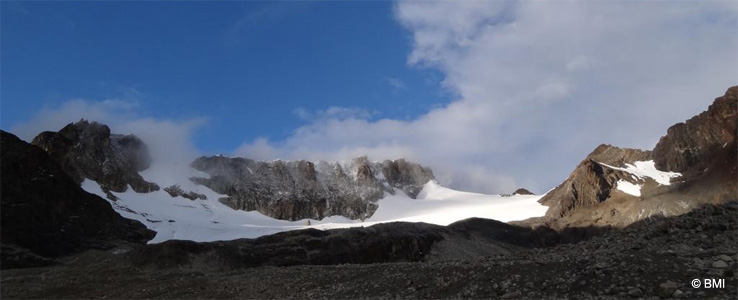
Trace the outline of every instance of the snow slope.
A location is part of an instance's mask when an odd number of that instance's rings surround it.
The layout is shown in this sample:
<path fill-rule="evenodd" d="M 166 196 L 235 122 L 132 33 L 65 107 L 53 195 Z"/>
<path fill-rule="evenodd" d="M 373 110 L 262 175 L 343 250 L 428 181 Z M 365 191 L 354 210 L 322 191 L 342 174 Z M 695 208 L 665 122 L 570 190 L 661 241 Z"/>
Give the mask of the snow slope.
<path fill-rule="evenodd" d="M 231 240 L 241 238 L 254 238 L 283 231 L 311 228 L 325 229 L 367 226 L 379 223 L 396 221 L 423 222 L 441 225 L 447 225 L 456 221 L 472 217 L 488 218 L 506 222 L 545 215 L 547 208 L 536 201 L 542 196 L 519 195 L 507 197 L 455 191 L 441 186 L 434 181 L 428 182 L 415 200 L 398 191 L 396 195 L 387 195 L 378 202 L 379 207 L 373 216 L 363 222 L 359 220 L 351 220 L 341 216 L 328 217 L 321 220 L 309 220 L 291 221 L 274 219 L 253 211 L 249 212 L 232 209 L 220 203 L 217 199 L 226 196 L 218 194 L 203 186 L 192 183 L 187 179 L 193 176 L 207 177 L 208 175 L 193 169 L 186 165 L 168 165 L 166 166 L 153 166 L 148 170 L 141 173 L 146 180 L 157 182 L 162 188 L 177 183 L 186 191 L 192 191 L 207 195 L 207 200 L 191 200 L 180 197 L 172 197 L 163 190 L 143 194 L 137 193 L 130 189 L 123 193 L 114 193 L 120 200 L 110 202 L 118 213 L 127 218 L 139 220 L 149 228 L 157 232 L 157 236 L 148 243 L 159 243 L 167 240 L 176 239 L 199 241 Z M 87 179 L 82 185 L 85 190 L 105 198 L 105 194 L 97 183 Z"/>
<path fill-rule="evenodd" d="M 670 185 L 671 178 L 681 177 L 681 173 L 661 171 L 656 169 L 654 161 L 650 160 L 651 161 L 637 161 L 632 164 L 626 164 L 626 168 L 622 168 L 611 166 L 603 163 L 599 163 L 612 169 L 628 172 L 638 179 L 642 179 L 646 177 L 650 178 L 662 185 Z"/>
<path fill-rule="evenodd" d="M 662 185 L 670 185 L 671 178 L 676 178 L 681 176 L 681 173 L 661 171 L 656 169 L 654 161 L 650 160 L 651 161 L 637 161 L 632 164 L 626 164 L 625 168 L 616 167 L 601 163 L 600 164 L 615 170 L 623 171 L 629 173 L 634 181 L 643 183 L 645 178 L 651 178 L 659 184 Z M 617 189 L 631 195 L 640 197 L 642 184 L 633 183 L 623 180 L 619 180 L 616 185 Z"/>
<path fill-rule="evenodd" d="M 619 190 L 631 195 L 635 196 L 640 197 L 641 193 L 641 189 L 642 185 L 636 184 L 623 180 L 619 180 L 616 184 L 616 188 Z"/>

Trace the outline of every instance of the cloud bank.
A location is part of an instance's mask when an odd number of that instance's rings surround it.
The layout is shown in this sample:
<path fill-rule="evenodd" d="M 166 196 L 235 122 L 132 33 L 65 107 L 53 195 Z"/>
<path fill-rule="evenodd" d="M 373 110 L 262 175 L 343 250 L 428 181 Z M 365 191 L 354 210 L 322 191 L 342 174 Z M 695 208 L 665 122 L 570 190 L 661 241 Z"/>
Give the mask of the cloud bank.
<path fill-rule="evenodd" d="M 453 2 L 441 1 L 395 3 L 394 12 L 397 21 L 411 34 L 413 49 L 408 58 L 409 66 L 436 69 L 444 74 L 443 86 L 455 95 L 455 101 L 410 121 L 387 119 L 371 120 L 350 114 L 339 117 L 326 113 L 310 114 L 311 121 L 284 140 L 272 141 L 261 138 L 243 144 L 235 154 L 262 159 L 293 158 L 337 160 L 365 154 L 376 160 L 403 157 L 431 166 L 443 183 L 457 189 L 492 193 L 509 192 L 522 185 L 540 193 L 560 183 L 578 162 L 601 142 L 628 147 L 651 148 L 668 127 L 702 111 L 738 79 L 738 38 L 735 34 L 738 12 L 735 2 L 692 1 L 656 2 L 615 1 L 599 2 L 565 1 L 536 2 L 478 1 Z"/>

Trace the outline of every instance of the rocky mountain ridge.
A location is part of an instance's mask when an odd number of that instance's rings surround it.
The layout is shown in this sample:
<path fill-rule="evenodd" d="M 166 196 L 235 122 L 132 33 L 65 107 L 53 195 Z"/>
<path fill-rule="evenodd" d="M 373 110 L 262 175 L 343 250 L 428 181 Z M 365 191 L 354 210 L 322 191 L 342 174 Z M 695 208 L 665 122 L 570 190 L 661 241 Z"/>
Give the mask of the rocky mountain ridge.
<path fill-rule="evenodd" d="M 685 122 L 671 126 L 652 151 L 619 148 L 611 145 L 600 145 L 579 164 L 565 181 L 540 199 L 540 203 L 549 206 L 546 217 L 525 222 L 529 224 L 545 223 L 555 227 L 564 226 L 608 225 L 624 226 L 652 215 L 676 215 L 684 213 L 703 203 L 717 203 L 738 199 L 736 136 L 738 132 L 738 85 L 730 88 L 705 111 Z M 651 163 L 655 168 L 652 172 L 671 174 L 669 179 L 659 181 L 635 171 L 634 163 L 644 167 Z"/>
<path fill-rule="evenodd" d="M 376 201 L 388 194 L 395 194 L 399 191 L 413 198 L 421 191 L 424 184 L 435 178 L 432 171 L 428 168 L 402 159 L 371 162 L 365 157 L 358 157 L 345 164 L 323 162 L 315 163 L 303 160 L 288 162 L 279 160 L 270 162 L 255 161 L 250 159 L 213 156 L 198 158 L 190 164 L 194 169 L 207 173 L 210 177 L 194 177 L 189 180 L 228 196 L 215 200 L 237 210 L 256 211 L 273 218 L 286 220 L 317 219 L 337 215 L 353 219 L 365 219 L 371 216 L 377 208 Z M 147 146 L 135 135 L 112 134 L 107 125 L 82 120 L 67 125 L 57 132 L 46 131 L 41 133 L 33 139 L 32 143 L 47 152 L 76 183 L 80 184 L 87 179 L 97 182 L 110 200 L 118 200 L 114 193 L 126 192 L 129 185 L 136 193 L 145 193 L 160 190 L 158 183 L 145 181 L 139 172 L 147 169 L 151 162 Z M 205 195 L 181 189 L 177 184 L 163 188 L 169 195 L 193 200 L 208 199 Z"/>
<path fill-rule="evenodd" d="M 258 211 L 265 215 L 279 219 L 298 220 L 306 218 L 319 219 L 333 215 L 340 215 L 352 219 L 365 219 L 371 216 L 377 208 L 376 201 L 384 197 L 385 193 L 394 194 L 400 191 L 413 198 L 422 190 L 422 186 L 435 177 L 430 169 L 402 159 L 371 162 L 365 157 L 359 157 L 346 164 L 322 162 L 315 163 L 303 160 L 286 162 L 279 160 L 270 162 L 256 161 L 244 158 L 232 158 L 219 156 L 197 158 L 191 165 L 196 169 L 209 174 L 209 178 L 197 177 L 190 179 L 219 193 L 229 195 L 218 200 L 235 209 Z"/>

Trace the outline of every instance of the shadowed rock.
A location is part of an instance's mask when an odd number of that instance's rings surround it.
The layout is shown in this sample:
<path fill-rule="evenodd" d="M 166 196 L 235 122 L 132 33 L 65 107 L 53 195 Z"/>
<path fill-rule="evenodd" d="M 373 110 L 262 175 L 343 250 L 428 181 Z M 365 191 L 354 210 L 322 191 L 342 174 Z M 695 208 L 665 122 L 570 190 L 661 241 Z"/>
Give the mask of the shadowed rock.
<path fill-rule="evenodd" d="M 32 144 L 38 146 L 49 154 L 51 158 L 59 163 L 64 171 L 79 185 L 86 179 L 96 181 L 112 200 L 116 199 L 110 192 L 125 192 L 129 185 L 137 192 L 144 193 L 159 190 L 159 186 L 154 183 L 145 181 L 138 172 L 147 169 L 150 163 L 150 159 L 146 145 L 136 135 L 129 135 L 111 134 L 108 126 L 94 122 L 83 120 L 76 123 L 71 123 L 57 132 L 44 131 L 33 139 Z"/>
<path fill-rule="evenodd" d="M 524 188 L 520 188 L 516 190 L 511 194 L 514 195 L 535 195 L 535 194 Z"/>
<path fill-rule="evenodd" d="M 144 243 L 152 238 L 155 234 L 138 221 L 122 218 L 106 200 L 82 190 L 76 181 L 70 178 L 55 161 L 50 158 L 42 149 L 22 141 L 10 133 L 0 131 L 0 165 L 1 169 L 0 186 L 2 193 L 0 200 L 2 256 L 2 268 L 38 266 L 46 261 L 45 257 L 53 258 L 74 253 L 89 248 L 105 249 L 111 247 L 111 241 L 122 240 L 137 243 Z"/>
<path fill-rule="evenodd" d="M 724 152 L 728 145 L 735 142 L 738 125 L 738 86 L 727 89 L 724 96 L 717 98 L 711 106 L 705 111 L 683 123 L 679 123 L 669 128 L 666 135 L 661 138 L 653 150 L 656 167 L 662 170 L 680 172 L 685 176 L 681 180 L 687 180 L 698 175 L 711 165 L 714 159 L 720 156 L 719 152 Z"/>

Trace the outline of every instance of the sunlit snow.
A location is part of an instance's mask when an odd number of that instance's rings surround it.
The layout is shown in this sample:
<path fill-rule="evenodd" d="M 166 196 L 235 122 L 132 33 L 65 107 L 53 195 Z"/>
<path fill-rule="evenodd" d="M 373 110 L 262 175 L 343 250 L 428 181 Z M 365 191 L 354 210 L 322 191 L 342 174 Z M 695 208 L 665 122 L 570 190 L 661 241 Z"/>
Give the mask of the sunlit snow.
<path fill-rule="evenodd" d="M 641 193 L 641 185 L 634 184 L 630 182 L 623 180 L 619 180 L 616 185 L 617 189 L 631 195 L 640 197 Z"/>
<path fill-rule="evenodd" d="M 216 193 L 206 187 L 192 183 L 187 179 L 192 176 L 208 176 L 203 173 L 195 170 L 186 165 L 171 165 L 164 167 L 154 166 L 141 174 L 145 179 L 159 183 L 162 188 L 177 183 L 186 191 L 192 191 L 207 195 L 207 200 L 191 200 L 180 197 L 172 197 L 163 190 L 150 193 L 136 193 L 130 187 L 125 193 L 112 193 L 121 199 L 110 202 L 118 213 L 127 218 L 138 220 L 157 233 L 156 237 L 148 243 L 159 243 L 167 240 L 176 239 L 199 241 L 229 240 L 241 238 L 252 238 L 284 231 L 310 228 L 325 229 L 367 226 L 379 223 L 396 221 L 423 222 L 441 225 L 445 225 L 471 217 L 489 218 L 505 222 L 544 215 L 548 208 L 537 203 L 541 196 L 518 195 L 507 197 L 455 191 L 441 186 L 434 181 L 427 183 L 417 198 L 413 199 L 399 191 L 394 195 L 389 195 L 378 201 L 379 208 L 372 217 L 364 221 L 350 219 L 340 216 L 333 216 L 318 220 L 287 221 L 275 219 L 254 211 L 249 212 L 232 209 L 220 203 L 217 199 L 225 196 Z M 85 180 L 81 186 L 87 191 L 106 198 L 99 185 L 95 181 Z"/>
<path fill-rule="evenodd" d="M 650 178 L 662 185 L 670 185 L 671 178 L 681 177 L 681 173 L 661 171 L 656 169 L 654 161 L 650 160 L 651 161 L 637 161 L 632 164 L 626 164 L 625 168 L 616 167 L 601 163 L 600 164 L 608 167 L 612 169 L 623 171 L 627 172 L 635 176 L 639 179 L 646 177 Z"/>

